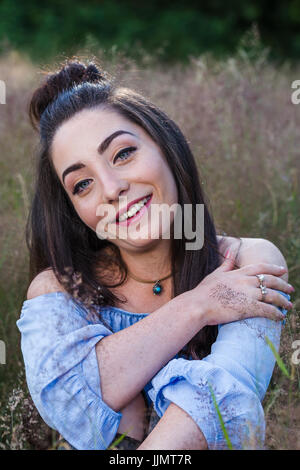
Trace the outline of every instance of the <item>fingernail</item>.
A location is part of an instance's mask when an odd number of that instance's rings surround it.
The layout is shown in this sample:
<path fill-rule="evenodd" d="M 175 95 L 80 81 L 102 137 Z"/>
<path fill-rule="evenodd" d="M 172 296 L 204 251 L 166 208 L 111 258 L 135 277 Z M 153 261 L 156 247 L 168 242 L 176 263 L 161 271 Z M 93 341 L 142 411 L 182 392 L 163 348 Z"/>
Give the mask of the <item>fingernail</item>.
<path fill-rule="evenodd" d="M 295 290 L 293 286 L 289 284 L 289 287 L 292 292 L 295 292 Z"/>
<path fill-rule="evenodd" d="M 228 249 L 225 254 L 225 258 L 230 258 L 230 249 Z"/>
<path fill-rule="evenodd" d="M 284 266 L 280 266 L 280 269 L 286 271 L 286 268 Z"/>
<path fill-rule="evenodd" d="M 289 303 L 289 306 L 292 310 L 293 306 L 293 305 L 290 301 Z"/>

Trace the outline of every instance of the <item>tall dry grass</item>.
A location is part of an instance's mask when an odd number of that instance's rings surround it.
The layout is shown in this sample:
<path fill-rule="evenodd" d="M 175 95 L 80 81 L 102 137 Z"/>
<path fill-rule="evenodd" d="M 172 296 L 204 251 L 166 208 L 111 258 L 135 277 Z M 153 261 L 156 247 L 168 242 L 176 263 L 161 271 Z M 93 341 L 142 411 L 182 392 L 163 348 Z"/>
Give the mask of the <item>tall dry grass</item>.
<path fill-rule="evenodd" d="M 300 303 L 298 292 L 300 285 L 300 222 L 299 218 L 300 184 L 300 107 L 291 103 L 291 82 L 300 78 L 300 68 L 293 68 L 287 64 L 279 68 L 269 63 L 263 53 L 251 60 L 248 55 L 240 53 L 228 60 L 216 62 L 208 56 L 191 59 L 189 66 L 178 65 L 167 68 L 145 56 L 144 64 L 140 65 L 121 57 L 116 56 L 108 62 L 101 58 L 107 70 L 118 77 L 121 83 L 142 92 L 161 107 L 179 124 L 187 138 L 197 160 L 202 184 L 209 198 L 218 233 L 244 237 L 266 238 L 279 247 L 287 260 L 290 281 L 297 289 L 292 298 L 294 309 L 289 313 L 282 337 L 280 354 L 287 367 L 291 370 L 292 342 L 300 338 L 298 314 Z M 5 81 L 7 86 L 6 105 L 0 105 L 1 118 L 0 123 L 1 146 L 0 167 L 0 209 L 1 219 L 0 242 L 0 338 L 6 342 L 6 365 L 0 365 L 0 447 L 5 449 L 42 448 L 53 448 L 57 437 L 39 418 L 27 393 L 20 347 L 20 339 L 16 324 L 28 284 L 28 257 L 24 237 L 25 222 L 32 193 L 31 187 L 37 138 L 30 127 L 26 110 L 31 93 L 41 77 L 37 66 L 14 51 L 0 58 L 0 79 Z M 266 449 L 300 449 L 299 429 L 300 395 L 299 365 L 293 366 L 293 380 L 289 380 L 276 365 L 269 389 L 263 403 L 266 416 L 267 428 Z"/>

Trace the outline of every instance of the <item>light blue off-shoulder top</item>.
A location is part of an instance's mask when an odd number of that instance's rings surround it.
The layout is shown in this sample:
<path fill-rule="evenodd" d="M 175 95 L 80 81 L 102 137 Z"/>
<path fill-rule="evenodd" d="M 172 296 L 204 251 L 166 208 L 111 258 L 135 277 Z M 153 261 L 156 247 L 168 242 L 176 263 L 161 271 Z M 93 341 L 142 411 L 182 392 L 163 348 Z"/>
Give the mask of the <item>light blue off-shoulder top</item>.
<path fill-rule="evenodd" d="M 122 414 L 113 410 L 102 400 L 100 378 L 95 346 L 101 339 L 130 326 L 146 317 L 147 313 L 133 313 L 114 307 L 101 307 L 102 322 L 98 317 L 91 318 L 83 305 L 77 302 L 68 294 L 61 292 L 52 292 L 24 301 L 17 325 L 21 334 L 21 345 L 25 366 L 27 383 L 32 398 L 41 416 L 50 427 L 57 430 L 74 448 L 80 450 L 107 449 L 117 433 Z M 206 438 L 209 449 L 225 449 L 231 446 L 236 449 L 263 448 L 265 431 L 264 413 L 261 403 L 270 381 L 276 360 L 265 339 L 267 335 L 278 351 L 282 323 L 259 317 L 249 319 L 218 325 L 218 335 L 209 355 L 201 360 L 186 359 L 177 355 L 160 370 L 144 388 L 148 403 L 153 403 L 156 412 L 161 418 L 171 402 L 182 408 L 194 419 Z M 289 299 L 290 295 L 277 291 Z M 287 310 L 280 309 L 285 315 Z"/>

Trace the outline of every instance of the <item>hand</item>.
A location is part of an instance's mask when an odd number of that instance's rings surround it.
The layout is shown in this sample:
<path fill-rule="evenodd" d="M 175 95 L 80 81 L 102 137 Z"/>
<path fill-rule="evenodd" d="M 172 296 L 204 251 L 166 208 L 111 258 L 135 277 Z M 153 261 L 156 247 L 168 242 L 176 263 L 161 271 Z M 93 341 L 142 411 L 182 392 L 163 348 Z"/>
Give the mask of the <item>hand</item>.
<path fill-rule="evenodd" d="M 231 322 L 253 317 L 264 317 L 278 321 L 285 318 L 276 306 L 286 309 L 290 309 L 291 305 L 287 299 L 279 293 L 272 289 L 276 289 L 288 293 L 292 292 L 291 288 L 287 282 L 280 278 L 287 270 L 276 265 L 264 263 L 254 264 L 245 266 L 239 269 L 233 270 L 234 264 L 234 257 L 228 257 L 217 269 L 207 276 L 199 283 L 197 287 L 189 291 L 190 296 L 190 300 L 196 308 L 200 311 L 204 309 L 204 321 L 205 325 L 214 325 Z M 262 301 L 262 295 L 257 274 L 265 274 L 264 286 L 267 288 L 267 292 Z"/>

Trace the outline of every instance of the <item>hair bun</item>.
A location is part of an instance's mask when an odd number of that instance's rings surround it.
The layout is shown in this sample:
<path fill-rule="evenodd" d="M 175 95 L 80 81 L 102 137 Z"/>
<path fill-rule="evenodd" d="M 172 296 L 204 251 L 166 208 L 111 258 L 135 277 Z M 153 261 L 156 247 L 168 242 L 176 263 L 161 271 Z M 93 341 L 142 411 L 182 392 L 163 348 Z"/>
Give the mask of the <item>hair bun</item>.
<path fill-rule="evenodd" d="M 106 74 L 100 72 L 96 65 L 93 62 L 86 65 L 78 61 L 68 61 L 61 69 L 55 72 L 47 73 L 45 81 L 41 85 L 33 94 L 29 107 L 29 116 L 32 124 L 35 129 L 38 125 L 42 114 L 49 104 L 56 99 L 58 95 L 62 92 L 72 88 L 76 85 L 87 82 L 96 83 L 106 79 Z"/>
<path fill-rule="evenodd" d="M 95 64 L 91 63 L 86 68 L 82 78 L 82 81 L 93 82 L 91 83 L 96 82 L 100 80 L 103 80 L 104 76 L 102 75 L 98 69 Z"/>

